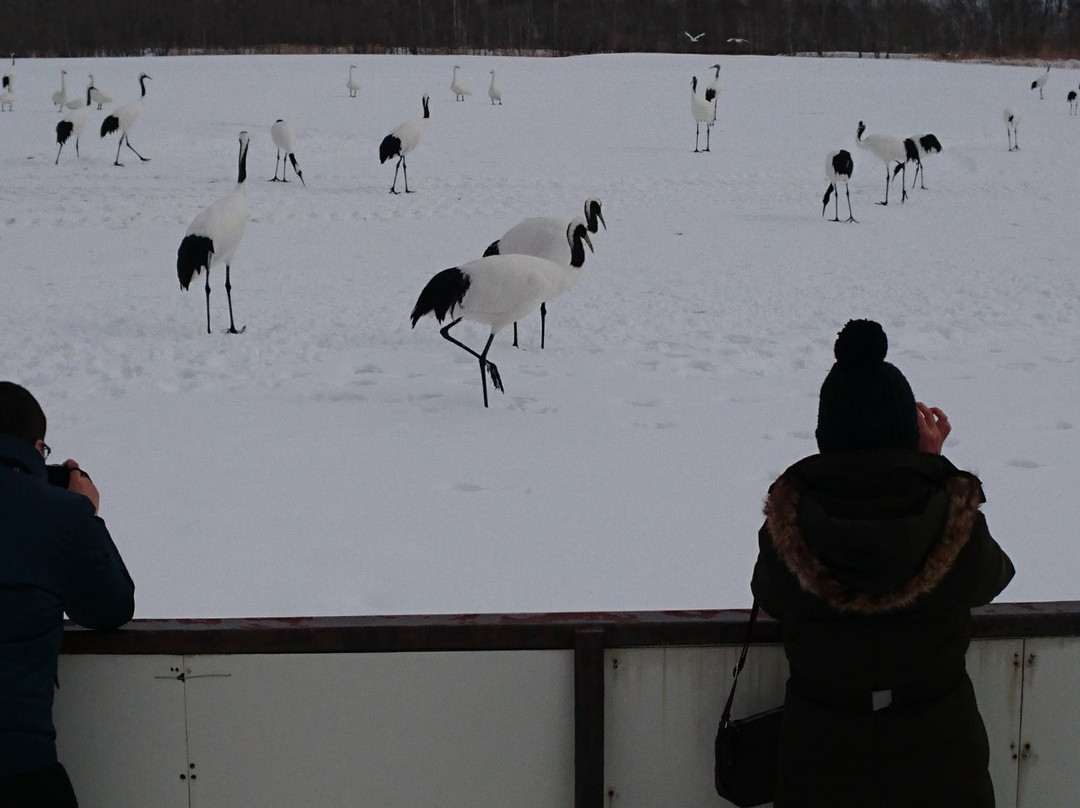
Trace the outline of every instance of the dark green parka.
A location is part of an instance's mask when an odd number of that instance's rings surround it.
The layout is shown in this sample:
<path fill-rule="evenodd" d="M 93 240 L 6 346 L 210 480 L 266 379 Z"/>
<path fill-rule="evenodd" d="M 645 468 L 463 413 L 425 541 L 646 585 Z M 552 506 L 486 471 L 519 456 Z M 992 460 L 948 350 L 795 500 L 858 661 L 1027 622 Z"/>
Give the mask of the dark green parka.
<path fill-rule="evenodd" d="M 792 673 L 787 688 L 776 808 L 876 808 L 926 806 L 993 808 L 994 798 L 988 771 L 988 740 L 964 664 L 970 636 L 970 608 L 988 603 L 1008 584 L 1014 572 L 1011 562 L 991 536 L 978 506 L 985 500 L 979 480 L 936 455 L 902 449 L 830 453 L 810 456 L 792 466 L 770 487 L 751 589 L 764 611 L 782 621 L 783 641 Z"/>

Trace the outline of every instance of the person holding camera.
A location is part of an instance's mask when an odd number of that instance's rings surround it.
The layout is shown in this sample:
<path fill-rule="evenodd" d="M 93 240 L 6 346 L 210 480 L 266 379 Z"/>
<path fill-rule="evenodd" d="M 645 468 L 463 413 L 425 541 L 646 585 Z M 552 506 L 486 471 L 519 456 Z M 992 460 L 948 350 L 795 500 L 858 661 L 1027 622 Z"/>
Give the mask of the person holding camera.
<path fill-rule="evenodd" d="M 775 808 L 909 808 L 913 806 L 993 808 L 996 799 L 989 771 L 989 741 L 965 663 L 971 632 L 971 609 L 991 602 L 1014 577 L 1014 564 L 990 534 L 980 507 L 985 499 L 979 478 L 957 468 L 940 453 L 952 426 L 942 410 L 917 402 L 903 373 L 885 359 L 888 345 L 884 330 L 873 320 L 851 320 L 839 334 L 834 347 L 836 361 L 821 387 L 816 435 L 819 451 L 788 468 L 769 488 L 751 588 L 762 610 L 780 621 L 790 672 L 783 711 Z"/>
<path fill-rule="evenodd" d="M 100 499 L 97 487 L 73 459 L 47 468 L 46 418 L 40 405 L 24 387 L 8 381 L 0 381 L 0 808 L 70 808 L 78 804 L 65 768 L 57 760 L 52 710 L 65 612 L 73 622 L 88 628 L 104 630 L 119 628 L 132 618 L 134 611 L 134 584 L 104 522 L 97 515 Z"/>

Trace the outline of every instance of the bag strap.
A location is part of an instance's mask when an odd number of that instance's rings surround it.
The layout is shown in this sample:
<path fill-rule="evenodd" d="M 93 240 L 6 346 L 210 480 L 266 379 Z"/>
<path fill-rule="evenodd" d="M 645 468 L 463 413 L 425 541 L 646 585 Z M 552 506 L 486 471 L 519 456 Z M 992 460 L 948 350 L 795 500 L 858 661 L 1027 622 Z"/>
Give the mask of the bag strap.
<path fill-rule="evenodd" d="M 733 679 L 729 694 L 721 718 L 721 725 L 728 723 L 729 721 L 738 678 L 744 666 L 751 641 L 753 627 L 756 621 L 759 610 L 759 605 L 755 597 L 750 614 L 745 641 L 743 645 L 739 660 L 732 673 Z"/>

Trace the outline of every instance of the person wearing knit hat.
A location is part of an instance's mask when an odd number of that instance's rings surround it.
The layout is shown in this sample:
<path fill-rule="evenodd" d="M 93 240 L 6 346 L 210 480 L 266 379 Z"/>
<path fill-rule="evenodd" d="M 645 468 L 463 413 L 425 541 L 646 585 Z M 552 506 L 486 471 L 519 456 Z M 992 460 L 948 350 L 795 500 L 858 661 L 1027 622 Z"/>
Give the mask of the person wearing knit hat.
<path fill-rule="evenodd" d="M 985 499 L 979 478 L 956 468 L 940 451 L 952 427 L 943 411 L 916 401 L 907 379 L 887 358 L 888 340 L 879 322 L 854 319 L 845 325 L 834 344 L 835 361 L 820 389 L 816 434 L 819 452 L 790 466 L 769 488 L 751 587 L 759 607 L 782 623 L 784 648 L 790 666 L 780 744 L 774 808 L 884 808 L 935 805 L 994 808 L 987 735 L 965 667 L 971 608 L 988 603 L 1004 589 L 1015 573 L 1010 559 L 991 536 L 980 506 Z"/>

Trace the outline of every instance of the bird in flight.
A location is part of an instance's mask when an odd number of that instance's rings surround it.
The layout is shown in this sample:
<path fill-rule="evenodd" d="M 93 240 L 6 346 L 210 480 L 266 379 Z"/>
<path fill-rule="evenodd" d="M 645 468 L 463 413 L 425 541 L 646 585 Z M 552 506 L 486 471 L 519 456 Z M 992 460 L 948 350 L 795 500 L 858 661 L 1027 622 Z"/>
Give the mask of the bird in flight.
<path fill-rule="evenodd" d="M 726 40 L 728 43 L 743 44 L 748 42 L 749 40 L 743 38 L 735 37 L 731 37 Z"/>
<path fill-rule="evenodd" d="M 685 34 L 691 42 L 695 43 L 699 41 L 703 37 L 705 36 L 705 33 L 703 32 L 696 35 L 692 35 L 688 32 L 684 31 Z"/>

